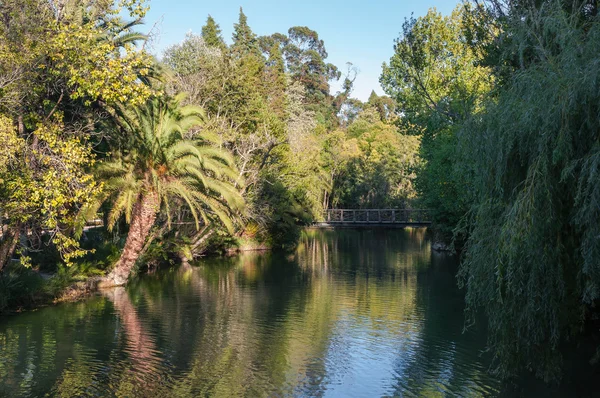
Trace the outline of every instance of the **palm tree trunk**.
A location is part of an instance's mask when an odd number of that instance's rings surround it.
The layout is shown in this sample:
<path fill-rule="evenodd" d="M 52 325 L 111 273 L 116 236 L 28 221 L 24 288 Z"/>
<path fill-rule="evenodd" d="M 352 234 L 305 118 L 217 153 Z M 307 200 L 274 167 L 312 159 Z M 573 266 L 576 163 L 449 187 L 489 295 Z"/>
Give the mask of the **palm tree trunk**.
<path fill-rule="evenodd" d="M 9 263 L 19 241 L 20 235 L 20 229 L 16 227 L 10 228 L 10 226 L 4 234 L 2 241 L 0 241 L 0 272 Z"/>
<path fill-rule="evenodd" d="M 214 228 L 206 232 L 210 225 L 206 225 L 202 230 L 197 232 L 191 239 L 191 244 L 186 247 L 187 250 L 181 250 L 179 253 L 179 257 L 184 268 L 190 268 L 190 263 L 197 255 L 201 254 L 204 249 L 203 244 L 214 234 Z"/>
<path fill-rule="evenodd" d="M 110 273 L 100 285 L 100 287 L 105 287 L 118 286 L 126 284 L 130 273 L 140 255 L 143 253 L 144 244 L 156 219 L 159 203 L 157 194 L 152 192 L 140 195 L 133 208 L 131 224 L 125 245 L 121 256 Z"/>

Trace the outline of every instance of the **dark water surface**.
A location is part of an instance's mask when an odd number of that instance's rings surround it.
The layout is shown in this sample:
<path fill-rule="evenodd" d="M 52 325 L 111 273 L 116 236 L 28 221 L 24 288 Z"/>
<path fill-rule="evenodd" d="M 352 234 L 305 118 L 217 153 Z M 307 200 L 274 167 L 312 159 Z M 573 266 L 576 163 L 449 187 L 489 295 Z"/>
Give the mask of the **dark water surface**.
<path fill-rule="evenodd" d="M 485 347 L 485 333 L 475 330 L 463 333 L 463 296 L 456 286 L 456 259 L 432 252 L 424 229 L 400 230 L 376 230 L 306 231 L 295 254 L 251 253 L 232 258 L 205 260 L 190 269 L 173 269 L 140 278 L 125 288 L 116 289 L 78 303 L 61 305 L 0 320 L 0 396 L 31 397 L 56 396 L 178 397 L 285 396 L 378 397 L 382 396 L 423 397 L 479 397 L 499 395 L 500 385 L 488 372 L 487 356 L 480 355 Z"/>

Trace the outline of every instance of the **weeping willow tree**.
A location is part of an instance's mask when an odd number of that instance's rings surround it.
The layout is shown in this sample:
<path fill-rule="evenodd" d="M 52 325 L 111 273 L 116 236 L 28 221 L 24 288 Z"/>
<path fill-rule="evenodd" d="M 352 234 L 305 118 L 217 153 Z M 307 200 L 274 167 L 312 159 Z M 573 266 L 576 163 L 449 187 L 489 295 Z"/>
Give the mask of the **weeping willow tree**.
<path fill-rule="evenodd" d="M 483 309 L 489 321 L 490 344 L 495 354 L 499 374 L 507 378 L 527 368 L 546 380 L 559 379 L 562 364 L 561 349 L 566 341 L 581 335 L 594 317 L 600 294 L 600 24 L 593 3 L 548 1 L 525 6 L 508 4 L 504 15 L 506 23 L 504 57 L 514 69 L 485 111 L 464 129 L 460 138 L 464 158 L 475 176 L 476 201 L 468 217 L 468 242 L 459 277 L 466 290 L 468 313 L 473 320 L 475 311 Z"/>

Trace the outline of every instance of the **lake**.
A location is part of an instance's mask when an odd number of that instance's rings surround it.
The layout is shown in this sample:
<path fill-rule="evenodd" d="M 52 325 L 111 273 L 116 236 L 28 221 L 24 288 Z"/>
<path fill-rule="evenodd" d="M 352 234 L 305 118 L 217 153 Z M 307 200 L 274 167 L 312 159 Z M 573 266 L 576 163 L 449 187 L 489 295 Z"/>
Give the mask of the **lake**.
<path fill-rule="evenodd" d="M 70 303 L 0 319 L 0 396 L 21 397 L 74 396 L 161 397 L 301 396 L 320 397 L 444 396 L 483 397 L 500 395 L 501 385 L 488 371 L 490 357 L 485 352 L 486 332 L 473 328 L 464 333 L 463 296 L 456 283 L 457 260 L 449 255 L 432 252 L 425 229 L 306 230 L 295 253 L 253 252 L 227 258 L 204 259 L 190 267 L 171 268 L 135 279 L 128 287 L 105 291 L 78 303 Z"/>

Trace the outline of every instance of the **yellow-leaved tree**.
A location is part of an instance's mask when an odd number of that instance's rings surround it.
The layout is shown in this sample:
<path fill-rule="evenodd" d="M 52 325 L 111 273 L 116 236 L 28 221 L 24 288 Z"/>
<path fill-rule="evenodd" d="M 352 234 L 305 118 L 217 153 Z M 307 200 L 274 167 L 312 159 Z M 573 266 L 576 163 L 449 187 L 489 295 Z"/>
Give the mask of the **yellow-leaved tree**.
<path fill-rule="evenodd" d="M 136 48 L 135 43 L 146 38 L 133 31 L 147 10 L 143 0 L 109 1 L 80 0 L 62 1 L 32 0 L 8 0 L 0 2 L 0 13 L 4 16 L 0 22 L 0 132 L 3 144 L 0 168 L 0 215 L 2 219 L 0 238 L 0 270 L 6 265 L 16 250 L 21 250 L 22 263 L 27 264 L 26 251 L 38 245 L 45 236 L 55 243 L 66 264 L 85 253 L 74 238 L 75 215 L 101 187 L 89 172 L 94 163 L 92 147 L 103 139 L 103 132 L 97 128 L 97 121 L 106 116 L 106 110 L 120 103 L 140 104 L 157 93 L 148 83 L 154 72 L 154 59 L 142 48 Z M 121 17 L 128 12 L 133 21 L 127 22 Z"/>

